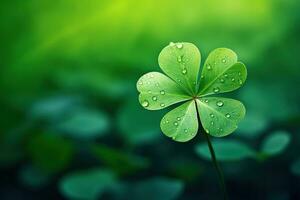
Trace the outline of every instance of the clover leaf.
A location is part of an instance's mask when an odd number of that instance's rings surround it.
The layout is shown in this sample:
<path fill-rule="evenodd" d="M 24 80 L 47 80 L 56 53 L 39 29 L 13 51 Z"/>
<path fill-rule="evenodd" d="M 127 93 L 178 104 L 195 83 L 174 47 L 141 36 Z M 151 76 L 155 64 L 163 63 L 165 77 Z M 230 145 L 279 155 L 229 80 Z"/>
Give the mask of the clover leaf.
<path fill-rule="evenodd" d="M 171 43 L 163 49 L 159 55 L 158 60 L 160 67 L 165 74 L 158 72 L 150 72 L 142 76 L 137 83 L 137 89 L 139 92 L 139 99 L 140 103 L 145 109 L 152 110 L 158 110 L 182 102 L 186 102 L 181 105 L 168 112 L 162 119 L 160 125 L 163 133 L 174 140 L 180 142 L 185 142 L 191 140 L 197 133 L 199 126 L 197 118 L 199 117 L 202 125 L 206 132 L 211 135 L 217 137 L 222 137 L 228 135 L 237 129 L 237 125 L 245 117 L 245 108 L 243 104 L 237 100 L 215 96 L 209 98 L 208 96 L 232 91 L 237 89 L 243 85 L 247 76 L 247 71 L 245 65 L 238 61 L 237 55 L 231 50 L 226 48 L 219 48 L 212 51 L 209 55 L 204 64 L 201 76 L 200 69 L 201 55 L 197 47 L 191 43 Z"/>

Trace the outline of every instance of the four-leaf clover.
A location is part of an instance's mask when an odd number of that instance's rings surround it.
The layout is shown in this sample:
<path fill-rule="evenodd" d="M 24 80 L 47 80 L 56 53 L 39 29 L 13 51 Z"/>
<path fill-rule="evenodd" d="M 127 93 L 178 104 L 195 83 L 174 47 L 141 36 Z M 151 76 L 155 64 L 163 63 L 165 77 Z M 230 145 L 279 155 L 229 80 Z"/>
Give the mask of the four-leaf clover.
<path fill-rule="evenodd" d="M 245 114 L 245 108 L 243 104 L 237 100 L 215 96 L 216 97 L 207 97 L 209 96 L 232 91 L 242 86 L 246 79 L 247 75 L 247 71 L 245 65 L 238 61 L 237 55 L 231 50 L 226 48 L 219 48 L 212 51 L 206 60 L 200 77 L 200 68 L 201 56 L 197 47 L 194 44 L 182 42 L 184 43 L 171 43 L 161 51 L 158 58 L 159 66 L 166 75 L 159 72 L 150 72 L 142 76 L 137 83 L 137 90 L 140 92 L 139 97 L 139 101 L 144 108 L 150 110 L 159 110 L 180 102 L 186 102 L 181 105 L 168 112 L 162 119 L 160 125 L 163 133 L 174 140 L 180 142 L 185 142 L 190 140 L 198 133 L 198 116 L 204 129 L 208 134 L 216 137 L 220 137 L 228 135 L 237 129 L 237 125 Z"/>

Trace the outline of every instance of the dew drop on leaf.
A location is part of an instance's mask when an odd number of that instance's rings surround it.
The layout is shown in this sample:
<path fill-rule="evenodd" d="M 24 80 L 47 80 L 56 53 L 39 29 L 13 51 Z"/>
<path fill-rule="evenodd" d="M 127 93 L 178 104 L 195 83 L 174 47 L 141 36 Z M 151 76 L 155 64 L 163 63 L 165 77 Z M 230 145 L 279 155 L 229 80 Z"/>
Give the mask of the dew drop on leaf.
<path fill-rule="evenodd" d="M 183 44 L 181 43 L 177 43 L 176 46 L 178 49 L 182 49 L 183 48 Z"/>
<path fill-rule="evenodd" d="M 165 91 L 163 90 L 161 90 L 160 93 L 161 95 L 165 95 Z"/>
<path fill-rule="evenodd" d="M 154 75 L 152 74 L 149 75 L 151 76 L 149 77 L 154 78 Z"/>
<path fill-rule="evenodd" d="M 182 119 L 179 117 L 177 117 L 177 120 L 180 121 Z"/>
<path fill-rule="evenodd" d="M 211 70 L 212 68 L 210 64 L 206 64 L 208 65 L 206 66 L 208 70 Z"/>
<path fill-rule="evenodd" d="M 226 63 L 226 59 L 224 57 L 222 60 L 222 63 Z"/>
<path fill-rule="evenodd" d="M 208 129 L 206 129 L 204 130 L 208 133 L 210 133 Z"/>
<path fill-rule="evenodd" d="M 146 100 L 145 99 L 142 103 L 143 108 L 144 107 L 148 107 L 149 106 L 149 102 Z"/>
<path fill-rule="evenodd" d="M 214 122 L 212 121 L 209 123 L 212 125 L 214 125 Z"/>
<path fill-rule="evenodd" d="M 139 81 L 138 83 L 139 85 L 143 85 L 143 81 Z"/>
<path fill-rule="evenodd" d="M 211 118 L 214 118 L 214 114 L 212 112 L 210 115 Z"/>
<path fill-rule="evenodd" d="M 243 84 L 242 80 L 239 80 L 239 84 L 242 85 Z"/>
<path fill-rule="evenodd" d="M 201 75 L 201 79 L 204 79 L 204 77 L 205 76 Z"/>
<path fill-rule="evenodd" d="M 185 74 L 183 75 L 187 74 L 187 69 L 185 67 L 182 71 L 182 74 Z"/>
<path fill-rule="evenodd" d="M 178 126 L 178 122 L 174 122 L 174 125 L 177 126 Z"/>
<path fill-rule="evenodd" d="M 160 104 L 161 107 L 165 107 L 165 104 L 163 103 Z"/>
<path fill-rule="evenodd" d="M 216 103 L 218 107 L 222 107 L 224 105 L 223 101 L 217 101 L 217 103 Z"/>
<path fill-rule="evenodd" d="M 160 85 L 157 83 L 154 85 L 157 87 Z"/>
<path fill-rule="evenodd" d="M 209 102 L 207 98 L 205 101 L 205 103 L 208 103 Z"/>
<path fill-rule="evenodd" d="M 238 72 L 238 75 L 241 76 L 241 72 Z"/>
<path fill-rule="evenodd" d="M 177 59 L 178 62 L 181 63 L 183 59 L 181 58 L 184 56 L 178 56 Z"/>
<path fill-rule="evenodd" d="M 226 82 L 225 81 L 225 80 L 221 78 L 220 81 L 222 83 Z"/>
<path fill-rule="evenodd" d="M 186 129 L 184 129 L 184 132 L 187 133 L 189 131 Z"/>
<path fill-rule="evenodd" d="M 233 78 L 230 80 L 233 82 L 236 80 Z"/>
<path fill-rule="evenodd" d="M 153 92 L 150 90 L 149 89 L 148 94 L 151 94 Z"/>
<path fill-rule="evenodd" d="M 228 76 L 227 72 L 226 74 L 225 72 L 224 77 L 227 78 Z"/>
<path fill-rule="evenodd" d="M 216 93 L 217 93 L 221 90 L 217 87 L 215 87 L 214 89 L 213 87 L 213 92 Z"/>
<path fill-rule="evenodd" d="M 228 118 L 232 117 L 231 116 L 228 112 L 225 116 Z"/>
<path fill-rule="evenodd" d="M 174 46 L 176 44 L 174 42 L 170 42 L 169 44 L 170 46 Z"/>
<path fill-rule="evenodd" d="M 152 99 L 153 101 L 157 101 L 157 97 L 155 96 L 153 96 Z"/>

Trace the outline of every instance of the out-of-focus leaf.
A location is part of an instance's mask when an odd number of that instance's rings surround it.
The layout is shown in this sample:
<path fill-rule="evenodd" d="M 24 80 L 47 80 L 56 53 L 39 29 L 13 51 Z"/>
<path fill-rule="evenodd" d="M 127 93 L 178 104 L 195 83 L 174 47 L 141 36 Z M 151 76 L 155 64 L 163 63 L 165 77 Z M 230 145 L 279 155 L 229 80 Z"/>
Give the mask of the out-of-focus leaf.
<path fill-rule="evenodd" d="M 22 184 L 32 189 L 39 189 L 49 183 L 51 177 L 52 176 L 31 165 L 27 165 L 22 167 L 19 173 L 19 179 Z"/>
<path fill-rule="evenodd" d="M 101 198 L 102 194 L 107 191 L 111 189 L 115 182 L 116 181 L 115 176 L 112 172 L 105 169 L 91 169 L 89 170 L 73 172 L 65 176 L 61 179 L 59 184 L 59 188 L 62 194 L 68 199 L 94 200 Z"/>
<path fill-rule="evenodd" d="M 71 90 L 76 90 L 94 94 L 96 93 L 97 95 L 112 98 L 117 98 L 125 94 L 129 91 L 130 87 L 130 80 L 123 77 L 117 76 L 117 73 L 114 74 L 110 73 L 106 73 L 102 68 L 98 69 L 88 68 L 84 68 L 82 69 L 60 70 L 54 78 L 54 81 L 60 86 L 66 89 Z M 102 67 L 104 66 L 99 66 Z"/>
<path fill-rule="evenodd" d="M 31 108 L 29 114 L 29 116 L 35 119 L 39 119 L 56 120 L 68 112 L 80 103 L 80 99 L 76 97 L 68 96 L 54 96 L 56 97 L 51 97 L 40 100 L 34 103 Z"/>
<path fill-rule="evenodd" d="M 109 127 L 109 122 L 108 118 L 106 114 L 97 110 L 80 109 L 76 109 L 68 114 L 62 121 L 55 126 L 57 129 L 65 134 L 75 138 L 84 139 L 91 139 L 99 137 L 104 135 L 108 129 Z"/>
<path fill-rule="evenodd" d="M 74 147 L 72 142 L 56 134 L 44 133 L 38 134 L 33 136 L 29 142 L 27 148 L 30 157 L 34 165 L 40 170 L 47 173 L 55 173 L 60 171 L 66 168 L 70 163 L 72 159 L 74 151 Z"/>
<path fill-rule="evenodd" d="M 291 138 L 289 133 L 285 131 L 276 131 L 269 135 L 265 138 L 265 139 L 262 144 L 261 151 L 263 154 L 271 156 L 280 154 L 281 153 L 287 148 L 290 142 Z"/>
<path fill-rule="evenodd" d="M 257 113 L 251 112 L 247 112 L 244 119 L 239 123 L 239 126 L 237 130 L 238 132 L 237 136 L 242 136 L 246 138 L 254 138 L 258 136 L 267 128 L 269 124 L 268 119 L 267 119 L 259 114 Z"/>
<path fill-rule="evenodd" d="M 93 145 L 91 148 L 92 152 L 96 155 L 98 159 L 108 167 L 116 172 L 117 172 L 122 175 L 125 175 L 136 172 L 139 170 L 149 167 L 149 162 L 150 161 L 145 158 L 135 155 L 127 153 L 126 152 L 103 145 Z"/>
<path fill-rule="evenodd" d="M 127 141 L 132 144 L 141 145 L 146 143 L 150 143 L 162 137 L 160 133 L 159 125 L 162 115 L 161 111 L 150 112 L 142 108 L 139 104 L 137 99 L 133 99 L 129 98 L 129 101 L 124 104 L 124 105 L 118 113 L 117 120 L 118 126 L 120 130 L 120 134 L 121 134 L 125 141 Z"/>
<path fill-rule="evenodd" d="M 217 140 L 212 141 L 212 143 L 217 159 L 221 161 L 237 161 L 252 157 L 255 155 L 255 151 L 249 147 L 249 146 L 242 142 L 237 140 L 230 139 L 222 140 L 219 139 Z M 197 145 L 195 149 L 197 154 L 201 157 L 207 160 L 211 160 L 211 157 L 209 149 L 206 142 Z"/>
<path fill-rule="evenodd" d="M 293 162 L 291 166 L 291 172 L 295 175 L 300 176 L 300 158 L 299 158 Z"/>
<path fill-rule="evenodd" d="M 173 200 L 178 199 L 183 191 L 184 187 L 184 183 L 181 181 L 173 179 L 158 177 L 156 178 L 152 178 L 147 180 L 141 181 L 137 183 L 132 185 L 126 198 L 124 199 L 137 200 Z"/>

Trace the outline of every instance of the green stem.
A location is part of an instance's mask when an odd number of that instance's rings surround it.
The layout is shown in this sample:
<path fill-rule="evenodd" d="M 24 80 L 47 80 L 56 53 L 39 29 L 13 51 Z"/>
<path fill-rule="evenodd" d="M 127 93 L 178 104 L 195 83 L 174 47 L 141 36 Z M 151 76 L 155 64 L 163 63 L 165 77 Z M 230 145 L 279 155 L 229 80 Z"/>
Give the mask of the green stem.
<path fill-rule="evenodd" d="M 217 172 L 221 189 L 223 193 L 223 199 L 226 200 L 228 199 L 226 187 L 224 176 L 221 168 L 217 160 L 214 149 L 208 134 L 207 135 L 206 131 L 203 131 L 208 145 L 211 156 L 212 161 L 215 168 Z M 197 117 L 199 125 L 200 126 L 201 124 L 199 112 L 196 100 L 195 103 L 197 113 Z"/>

